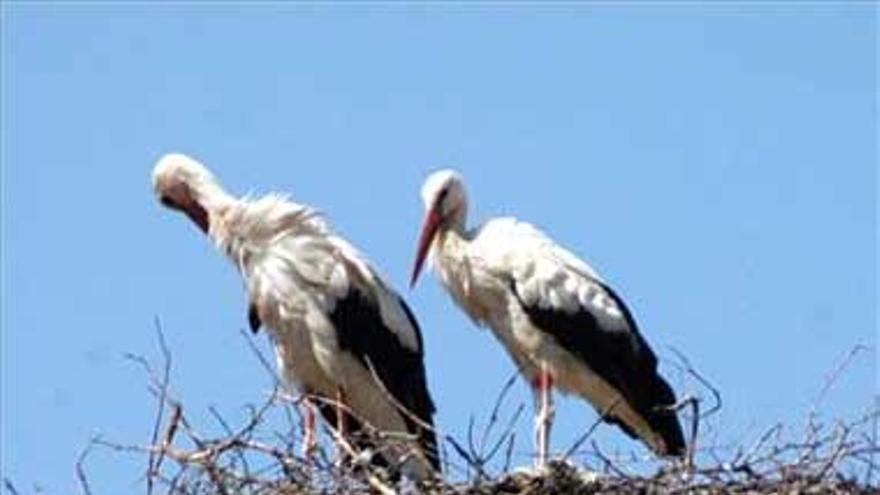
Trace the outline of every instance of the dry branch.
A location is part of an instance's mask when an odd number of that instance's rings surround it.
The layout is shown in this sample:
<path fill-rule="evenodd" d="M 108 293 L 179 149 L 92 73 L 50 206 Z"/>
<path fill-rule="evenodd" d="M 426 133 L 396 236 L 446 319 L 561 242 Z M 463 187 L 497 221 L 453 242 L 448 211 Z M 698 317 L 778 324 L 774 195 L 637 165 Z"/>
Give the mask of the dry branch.
<path fill-rule="evenodd" d="M 244 332 L 255 353 L 273 378 L 274 390 L 260 406 L 251 408 L 248 416 L 239 427 L 211 407 L 210 414 L 222 429 L 222 437 L 205 436 L 187 415 L 183 403 L 170 393 L 171 356 L 157 320 L 157 330 L 163 363 L 156 369 L 144 357 L 126 356 L 145 370 L 149 380 L 149 390 L 158 403 L 148 445 L 120 445 L 98 437 L 92 440 L 76 461 L 76 476 L 83 495 L 94 493 L 86 475 L 86 458 L 95 447 L 146 457 L 146 493 L 150 495 L 159 490 L 170 495 L 273 495 L 425 493 L 429 495 L 590 494 L 692 494 L 696 495 L 793 493 L 804 494 L 880 494 L 874 482 L 878 445 L 879 399 L 863 417 L 831 425 L 820 424 L 814 411 L 809 414 L 807 427 L 801 439 L 792 439 L 780 423 L 766 429 L 748 448 L 698 444 L 699 424 L 720 408 L 720 393 L 678 351 L 679 367 L 711 392 L 714 404 L 701 413 L 699 395 L 688 395 L 674 408 L 693 407 L 689 454 L 686 462 L 666 463 L 653 474 L 647 474 L 646 462 L 659 463 L 656 459 L 632 454 L 612 455 L 602 451 L 590 435 L 602 422 L 600 416 L 562 456 L 542 470 L 510 468 L 515 435 L 514 427 L 524 408 L 520 403 L 503 423 L 504 402 L 516 376 L 504 383 L 477 441 L 472 422 L 465 443 L 436 429 L 443 465 L 461 470 L 464 478 L 431 481 L 417 486 L 385 469 L 371 465 L 366 456 L 327 425 L 330 434 L 347 455 L 348 462 L 339 465 L 331 460 L 328 442 L 322 442 L 314 456 L 304 458 L 293 450 L 301 435 L 302 418 L 296 406 L 304 399 L 285 394 L 278 377 Z M 403 438 L 376 430 L 365 424 L 364 433 L 379 452 Z M 854 351 L 833 371 L 819 395 L 820 400 L 858 351 Z M 575 456 L 597 461 L 598 471 L 591 471 L 567 462 Z M 501 472 L 491 476 L 486 467 L 502 451 Z M 270 427 L 269 415 L 281 416 L 286 425 Z M 10 480 L 3 479 L 7 493 L 19 495 Z"/>

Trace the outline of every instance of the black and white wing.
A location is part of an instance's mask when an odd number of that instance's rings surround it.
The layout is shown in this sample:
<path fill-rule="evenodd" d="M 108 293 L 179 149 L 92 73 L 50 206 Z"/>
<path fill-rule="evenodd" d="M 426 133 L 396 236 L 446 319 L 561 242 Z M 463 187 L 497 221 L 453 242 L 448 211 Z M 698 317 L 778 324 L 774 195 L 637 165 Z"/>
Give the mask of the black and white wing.
<path fill-rule="evenodd" d="M 676 414 L 668 409 L 676 400 L 673 390 L 657 372 L 657 358 L 638 330 L 635 320 L 621 298 L 582 261 L 556 244 L 532 225 L 507 218 L 491 221 L 484 226 L 478 237 L 481 245 L 492 247 L 480 251 L 489 269 L 506 276 L 512 293 L 534 327 L 548 334 L 563 348 L 576 357 L 615 390 L 640 419 L 609 413 L 605 419 L 617 424 L 632 437 L 641 438 L 661 455 L 681 455 L 686 447 Z M 596 397 L 586 397 L 595 404 L 599 402 Z M 641 431 L 646 423 L 650 431 Z"/>
<path fill-rule="evenodd" d="M 403 298 L 386 284 L 354 248 L 338 237 L 330 237 L 330 241 L 336 248 L 335 255 L 345 268 L 348 282 L 346 291 L 340 294 L 328 316 L 336 329 L 339 349 L 349 352 L 359 359 L 394 399 L 409 432 L 417 436 L 426 456 L 435 470 L 439 470 L 439 459 L 433 424 L 434 404 L 429 393 L 424 363 L 424 352 L 421 332 L 415 317 Z"/>
<path fill-rule="evenodd" d="M 402 298 L 385 284 L 359 253 L 344 240 L 332 234 L 323 222 L 311 217 L 297 223 L 292 217 L 298 209 L 285 216 L 280 216 L 276 223 L 282 224 L 289 216 L 292 227 L 276 229 L 278 233 L 267 239 L 265 246 L 240 263 L 247 275 L 249 293 L 252 299 L 249 318 L 252 328 L 257 328 L 264 319 L 269 327 L 279 327 L 283 333 L 292 322 L 307 330 L 311 352 L 301 354 L 316 361 L 319 370 L 310 374 L 326 377 L 333 383 L 311 391 L 333 401 L 335 392 L 343 391 L 345 403 L 356 418 L 350 418 L 349 424 L 365 422 L 378 429 L 408 433 L 417 438 L 421 449 L 435 471 L 439 466 L 436 442 L 432 426 L 435 408 L 428 391 L 421 334 L 415 319 Z M 270 215 L 257 211 L 252 216 L 263 219 L 255 225 L 265 225 Z M 321 411 L 325 418 L 335 417 L 335 412 L 324 406 Z M 277 200 L 272 206 L 285 205 Z"/>

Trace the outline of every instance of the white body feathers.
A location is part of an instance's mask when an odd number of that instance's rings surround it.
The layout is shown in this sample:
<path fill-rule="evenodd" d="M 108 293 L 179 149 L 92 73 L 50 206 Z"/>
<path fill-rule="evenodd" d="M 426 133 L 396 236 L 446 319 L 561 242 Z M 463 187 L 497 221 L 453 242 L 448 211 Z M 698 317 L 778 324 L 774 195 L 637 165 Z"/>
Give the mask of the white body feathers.
<path fill-rule="evenodd" d="M 202 165 L 182 155 L 168 155 L 159 162 L 154 173 L 154 185 L 163 202 L 197 219 L 200 213 L 190 214 L 194 204 L 208 211 L 207 233 L 218 248 L 232 260 L 244 280 L 251 307 L 270 334 L 274 344 L 279 367 L 287 381 L 306 393 L 331 401 L 342 392 L 347 407 L 357 419 L 383 431 L 410 435 L 406 418 L 396 405 L 407 401 L 392 396 L 356 349 L 342 349 L 343 332 L 371 331 L 357 328 L 339 329 L 332 320 L 337 305 L 352 293 L 361 294 L 378 312 L 385 331 L 391 332 L 401 349 L 421 357 L 422 351 L 418 330 L 408 316 L 401 300 L 350 244 L 333 234 L 325 222 L 310 208 L 294 203 L 279 195 L 267 195 L 257 199 L 235 198 L 226 193 Z M 421 461 L 412 461 L 404 468 L 417 478 L 428 477 L 431 469 L 421 453 Z M 423 369 L 411 372 L 425 377 Z M 398 455 L 407 453 L 398 447 Z M 427 420 L 433 412 L 431 405 Z"/>

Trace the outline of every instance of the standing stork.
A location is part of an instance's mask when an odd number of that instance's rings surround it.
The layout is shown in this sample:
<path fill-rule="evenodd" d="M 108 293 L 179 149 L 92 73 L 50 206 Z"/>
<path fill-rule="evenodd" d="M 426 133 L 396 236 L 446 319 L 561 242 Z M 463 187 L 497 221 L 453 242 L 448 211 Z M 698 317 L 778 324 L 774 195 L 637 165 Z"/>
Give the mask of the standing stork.
<path fill-rule="evenodd" d="M 546 463 L 550 430 L 554 413 L 551 391 L 552 386 L 589 400 L 604 420 L 616 424 L 631 437 L 640 439 L 659 455 L 682 456 L 685 445 L 680 425 L 672 407 L 676 401 L 674 392 L 658 373 L 656 357 L 639 332 L 631 314 L 619 296 L 585 263 L 555 243 L 535 227 L 512 218 L 496 218 L 475 229 L 466 229 L 467 199 L 461 175 L 449 169 L 432 173 L 424 184 L 422 194 L 426 212 L 412 273 L 411 286 L 415 284 L 428 252 L 441 280 L 454 300 L 476 323 L 490 327 L 532 386 L 536 404 L 536 426 L 537 462 L 540 467 Z"/>
<path fill-rule="evenodd" d="M 436 440 L 431 421 L 435 409 L 427 387 L 420 329 L 406 303 L 350 244 L 334 234 L 314 210 L 273 194 L 254 199 L 234 197 L 225 191 L 205 166 L 182 154 L 169 154 L 161 158 L 153 171 L 153 189 L 163 205 L 186 214 L 236 266 L 244 280 L 249 300 L 248 321 L 253 332 L 265 325 L 274 344 L 278 365 L 287 381 L 301 389 L 306 395 L 304 447 L 309 454 L 315 447 L 313 404 L 343 439 L 348 431 L 368 426 L 388 434 L 389 441 L 381 445 L 383 460 L 415 479 L 426 479 L 439 469 Z M 372 443 L 355 440 L 361 447 Z"/>

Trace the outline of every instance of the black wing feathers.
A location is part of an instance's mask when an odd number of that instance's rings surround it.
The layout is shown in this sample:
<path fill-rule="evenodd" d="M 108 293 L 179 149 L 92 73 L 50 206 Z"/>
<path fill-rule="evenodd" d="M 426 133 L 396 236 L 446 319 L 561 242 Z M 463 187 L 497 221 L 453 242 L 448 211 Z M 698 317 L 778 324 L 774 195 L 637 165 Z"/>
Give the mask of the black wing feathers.
<path fill-rule="evenodd" d="M 597 281 L 612 298 L 623 313 L 632 334 L 638 342 L 638 347 L 643 350 L 644 361 L 640 372 L 644 375 L 643 383 L 648 387 L 643 390 L 641 399 L 649 408 L 649 413 L 646 417 L 650 426 L 661 434 L 667 447 L 667 455 L 681 456 L 685 454 L 686 447 L 681 427 L 675 412 L 667 409 L 678 402 L 671 387 L 657 372 L 657 358 L 641 335 L 629 309 L 624 302 L 612 288 L 605 284 Z"/>
<path fill-rule="evenodd" d="M 250 303 L 248 310 L 248 319 L 249 327 L 252 333 L 256 334 L 259 330 L 262 324 L 257 308 L 256 304 Z"/>
<path fill-rule="evenodd" d="M 676 402 L 673 391 L 657 372 L 657 358 L 638 331 L 634 320 L 625 304 L 609 287 L 601 284 L 623 313 L 627 325 L 616 328 L 604 328 L 599 319 L 590 309 L 582 307 L 577 313 L 569 313 L 552 307 L 546 308 L 535 305 L 526 305 L 519 296 L 514 282 L 510 282 L 512 291 L 533 325 L 551 335 L 561 346 L 580 358 L 595 372 L 619 392 L 635 411 L 644 417 L 650 426 L 662 436 L 667 449 L 666 455 L 680 455 L 684 453 L 684 439 L 678 420 L 674 413 L 663 410 L 664 406 L 670 406 Z M 605 419 L 619 426 L 631 437 L 636 438 L 636 432 L 613 416 Z"/>
<path fill-rule="evenodd" d="M 424 428 L 411 418 L 409 414 L 416 416 L 424 424 L 433 425 L 432 417 L 435 409 L 428 390 L 423 360 L 420 330 L 414 317 L 402 298 L 398 299 L 417 335 L 420 348 L 413 350 L 404 346 L 395 333 L 386 326 L 378 307 L 356 288 L 351 288 L 345 297 L 337 301 L 335 309 L 329 316 L 337 331 L 339 347 L 356 355 L 366 366 L 374 371 L 383 385 L 401 406 L 409 412 L 402 414 L 409 431 L 418 435 L 423 449 L 435 469 L 439 470 L 439 460 L 434 430 Z"/>

